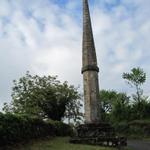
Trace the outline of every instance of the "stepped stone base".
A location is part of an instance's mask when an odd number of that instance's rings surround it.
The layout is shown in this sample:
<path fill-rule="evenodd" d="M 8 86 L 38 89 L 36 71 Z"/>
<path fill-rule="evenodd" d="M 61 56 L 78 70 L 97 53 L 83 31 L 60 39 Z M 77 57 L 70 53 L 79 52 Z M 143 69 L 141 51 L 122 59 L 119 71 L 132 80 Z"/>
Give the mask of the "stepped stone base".
<path fill-rule="evenodd" d="M 71 143 L 78 144 L 88 144 L 93 145 L 108 146 L 115 147 L 122 146 L 126 146 L 127 144 L 127 139 L 124 137 L 120 137 L 116 136 L 114 129 L 109 125 L 111 124 L 105 123 L 102 123 L 98 124 L 84 124 L 77 127 L 76 132 L 77 130 L 77 134 L 76 136 L 71 138 L 70 141 Z"/>

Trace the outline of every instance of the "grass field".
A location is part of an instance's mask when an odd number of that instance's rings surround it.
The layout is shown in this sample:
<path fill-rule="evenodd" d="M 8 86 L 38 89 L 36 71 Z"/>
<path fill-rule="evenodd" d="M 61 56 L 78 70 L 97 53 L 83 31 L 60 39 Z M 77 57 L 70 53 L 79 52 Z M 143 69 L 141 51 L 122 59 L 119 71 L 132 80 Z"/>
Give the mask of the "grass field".
<path fill-rule="evenodd" d="M 69 138 L 64 138 L 58 137 L 60 138 L 49 139 L 41 140 L 37 140 L 32 142 L 25 145 L 21 145 L 13 148 L 11 147 L 12 148 L 7 148 L 7 150 L 117 150 L 114 148 L 110 148 L 95 146 L 84 145 L 80 145 L 70 144 L 69 142 Z"/>

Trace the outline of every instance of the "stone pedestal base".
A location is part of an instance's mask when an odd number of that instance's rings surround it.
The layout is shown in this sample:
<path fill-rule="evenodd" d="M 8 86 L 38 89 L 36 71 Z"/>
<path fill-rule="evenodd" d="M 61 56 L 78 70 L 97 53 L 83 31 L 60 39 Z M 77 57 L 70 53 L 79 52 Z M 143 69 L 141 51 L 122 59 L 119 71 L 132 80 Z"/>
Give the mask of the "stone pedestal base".
<path fill-rule="evenodd" d="M 121 146 L 126 146 L 127 144 L 127 139 L 123 137 L 120 137 L 116 136 L 114 129 L 108 124 L 106 123 L 102 123 L 98 124 L 84 124 L 77 127 L 76 132 L 77 130 L 77 134 L 76 136 L 71 138 L 70 142 L 76 144 L 88 144 L 93 145 L 110 146 L 114 147 Z"/>

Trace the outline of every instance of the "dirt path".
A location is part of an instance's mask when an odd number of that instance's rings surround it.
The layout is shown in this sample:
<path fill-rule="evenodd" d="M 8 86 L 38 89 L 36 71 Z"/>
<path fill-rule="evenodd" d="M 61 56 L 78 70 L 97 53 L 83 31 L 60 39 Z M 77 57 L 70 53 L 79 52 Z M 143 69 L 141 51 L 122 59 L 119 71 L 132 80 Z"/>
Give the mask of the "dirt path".
<path fill-rule="evenodd" d="M 134 140 L 129 140 L 128 143 L 128 147 L 132 150 L 150 150 L 150 141 Z"/>

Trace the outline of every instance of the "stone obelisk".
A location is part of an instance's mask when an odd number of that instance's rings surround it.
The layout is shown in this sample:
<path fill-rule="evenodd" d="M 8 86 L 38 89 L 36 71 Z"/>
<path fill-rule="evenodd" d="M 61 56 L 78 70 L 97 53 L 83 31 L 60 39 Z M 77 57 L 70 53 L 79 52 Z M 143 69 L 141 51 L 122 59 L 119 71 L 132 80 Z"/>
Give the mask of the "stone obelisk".
<path fill-rule="evenodd" d="M 84 88 L 84 95 L 85 113 L 85 123 L 100 123 L 101 119 L 100 110 L 99 89 L 99 85 L 98 76 L 99 69 L 97 65 L 97 62 L 96 53 L 94 41 L 92 28 L 90 14 L 88 2 L 88 0 L 83 0 L 83 39 L 82 62 L 83 64 L 82 69 L 83 78 Z"/>
<path fill-rule="evenodd" d="M 126 138 L 116 136 L 114 128 L 108 123 L 103 122 L 101 119 L 101 115 L 100 111 L 101 107 L 100 108 L 99 91 L 99 84 L 98 77 L 99 69 L 97 65 L 96 51 L 95 48 L 93 35 L 91 21 L 88 0 L 83 0 L 83 57 L 82 59 L 83 63 L 82 70 L 84 86 L 84 93 L 85 113 L 85 123 L 80 125 L 76 128 L 76 135 L 70 139 L 71 144 L 72 143 L 79 144 L 85 144 L 107 146 L 126 146 L 127 142 Z"/>

